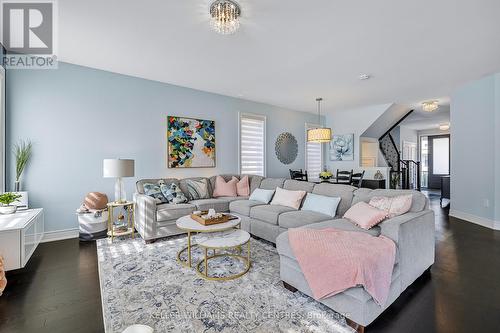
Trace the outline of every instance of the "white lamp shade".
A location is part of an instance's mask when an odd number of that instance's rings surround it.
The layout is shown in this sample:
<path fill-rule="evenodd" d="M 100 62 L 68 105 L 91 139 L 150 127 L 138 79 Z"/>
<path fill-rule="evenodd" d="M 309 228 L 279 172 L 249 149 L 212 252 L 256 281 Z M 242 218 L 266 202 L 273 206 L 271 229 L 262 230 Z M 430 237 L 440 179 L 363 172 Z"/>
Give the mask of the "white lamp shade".
<path fill-rule="evenodd" d="M 331 141 L 331 129 L 329 128 L 316 128 L 312 129 L 307 130 L 307 142 L 325 143 Z"/>
<path fill-rule="evenodd" d="M 134 177 L 134 160 L 130 159 L 103 159 L 103 177 L 106 178 Z"/>

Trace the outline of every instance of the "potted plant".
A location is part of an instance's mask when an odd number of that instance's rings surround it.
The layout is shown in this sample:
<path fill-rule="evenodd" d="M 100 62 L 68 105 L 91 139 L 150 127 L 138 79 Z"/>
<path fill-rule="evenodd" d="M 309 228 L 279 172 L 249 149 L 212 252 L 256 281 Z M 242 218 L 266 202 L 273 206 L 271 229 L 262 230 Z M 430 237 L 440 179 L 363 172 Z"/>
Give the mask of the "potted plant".
<path fill-rule="evenodd" d="M 32 142 L 28 140 L 26 141 L 22 140 L 14 146 L 14 152 L 16 163 L 16 175 L 15 188 L 15 192 L 20 192 L 20 179 L 31 157 L 32 151 Z"/>
<path fill-rule="evenodd" d="M 11 204 L 21 198 L 21 195 L 9 192 L 7 192 L 0 195 L 0 214 L 11 214 L 16 212 L 17 208 L 17 206 Z"/>
<path fill-rule="evenodd" d="M 321 172 L 320 171 L 319 177 L 322 181 L 326 181 L 332 178 L 333 174 L 329 171 L 325 170 Z"/>
<path fill-rule="evenodd" d="M 394 189 L 398 189 L 400 184 L 400 174 L 399 172 L 395 172 L 391 174 L 391 188 Z"/>

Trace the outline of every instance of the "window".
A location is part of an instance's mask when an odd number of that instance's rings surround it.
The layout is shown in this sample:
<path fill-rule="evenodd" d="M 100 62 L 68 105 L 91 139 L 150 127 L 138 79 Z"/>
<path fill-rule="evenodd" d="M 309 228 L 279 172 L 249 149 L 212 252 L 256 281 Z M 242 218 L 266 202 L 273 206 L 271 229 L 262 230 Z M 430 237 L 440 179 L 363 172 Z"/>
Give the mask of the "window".
<path fill-rule="evenodd" d="M 319 174 L 322 170 L 323 162 L 323 152 L 321 143 L 306 142 L 306 163 L 305 168 L 307 172 L 309 180 L 319 180 Z M 307 130 L 313 128 L 319 127 L 318 125 L 310 124 L 306 124 L 306 139 L 307 137 Z"/>
<path fill-rule="evenodd" d="M 240 158 L 239 162 L 241 174 L 247 174 L 265 176 L 266 174 L 266 151 L 265 147 L 266 125 L 266 120 L 265 116 L 246 114 L 240 114 L 240 134 L 239 143 L 240 151 Z"/>

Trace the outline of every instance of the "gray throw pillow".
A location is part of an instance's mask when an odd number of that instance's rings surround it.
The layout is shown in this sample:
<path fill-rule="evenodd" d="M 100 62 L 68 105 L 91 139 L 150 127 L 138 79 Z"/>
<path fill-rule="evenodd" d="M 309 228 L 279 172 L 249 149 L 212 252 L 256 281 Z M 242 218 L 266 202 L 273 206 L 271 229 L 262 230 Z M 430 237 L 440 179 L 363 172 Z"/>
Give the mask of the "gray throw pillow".
<path fill-rule="evenodd" d="M 176 204 L 185 203 L 188 201 L 186 197 L 182 191 L 175 183 L 171 183 L 170 185 L 161 184 L 160 187 L 161 191 L 163 195 L 168 201 L 169 203 Z"/>
<path fill-rule="evenodd" d="M 166 197 L 163 194 L 161 190 L 160 184 L 145 183 L 143 186 L 144 188 L 144 193 L 149 196 L 155 198 L 157 202 L 162 203 L 167 203 L 168 201 Z"/>
<path fill-rule="evenodd" d="M 188 193 L 190 200 L 208 199 L 209 198 L 208 187 L 208 180 L 204 178 L 200 178 L 202 179 L 187 179 L 185 180 Z"/>

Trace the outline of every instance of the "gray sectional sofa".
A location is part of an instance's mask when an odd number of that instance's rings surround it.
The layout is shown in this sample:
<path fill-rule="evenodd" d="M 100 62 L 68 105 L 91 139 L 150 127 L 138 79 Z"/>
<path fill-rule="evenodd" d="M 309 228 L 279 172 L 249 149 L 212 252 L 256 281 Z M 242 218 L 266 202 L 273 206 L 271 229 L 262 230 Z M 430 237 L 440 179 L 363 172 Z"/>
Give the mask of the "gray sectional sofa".
<path fill-rule="evenodd" d="M 136 203 L 136 229 L 146 241 L 183 232 L 175 227 L 176 219 L 193 211 L 214 208 L 218 211 L 229 211 L 241 218 L 241 227 L 255 236 L 276 244 L 277 250 L 280 256 L 280 276 L 286 287 L 292 290 L 298 290 L 312 297 L 312 293 L 295 257 L 288 241 L 287 229 L 300 227 L 319 228 L 331 227 L 343 230 L 362 232 L 376 236 L 383 235 L 393 240 L 397 246 L 396 258 L 388 300 L 384 306 L 377 305 L 369 294 L 361 287 L 351 288 L 337 295 L 319 301 L 345 316 L 352 325 L 361 331 L 374 320 L 391 304 L 397 299 L 399 295 L 434 263 L 434 213 L 429 208 L 428 200 L 422 193 L 414 191 L 357 189 L 351 186 L 325 183 L 316 184 L 280 178 L 265 178 L 257 176 L 250 176 L 251 193 L 255 188 L 272 189 L 279 187 L 291 190 L 301 190 L 321 195 L 341 197 L 335 218 L 317 212 L 297 210 L 284 206 L 270 205 L 240 197 L 209 198 L 191 201 L 186 204 L 175 205 L 171 204 L 156 204 L 154 199 L 144 194 L 142 185 L 147 182 L 158 182 L 158 179 L 142 180 L 137 183 L 137 193 L 133 196 Z M 403 215 L 389 219 L 368 230 L 361 229 L 341 216 L 354 204 L 361 201 L 368 202 L 373 196 L 393 196 L 412 193 L 413 198 L 410 211 Z M 177 182 L 186 194 L 184 180 L 164 179 L 166 183 Z M 209 182 L 209 192 L 211 197 L 216 177 L 210 177 Z M 227 181 L 233 176 L 241 178 L 237 175 L 222 175 Z"/>

